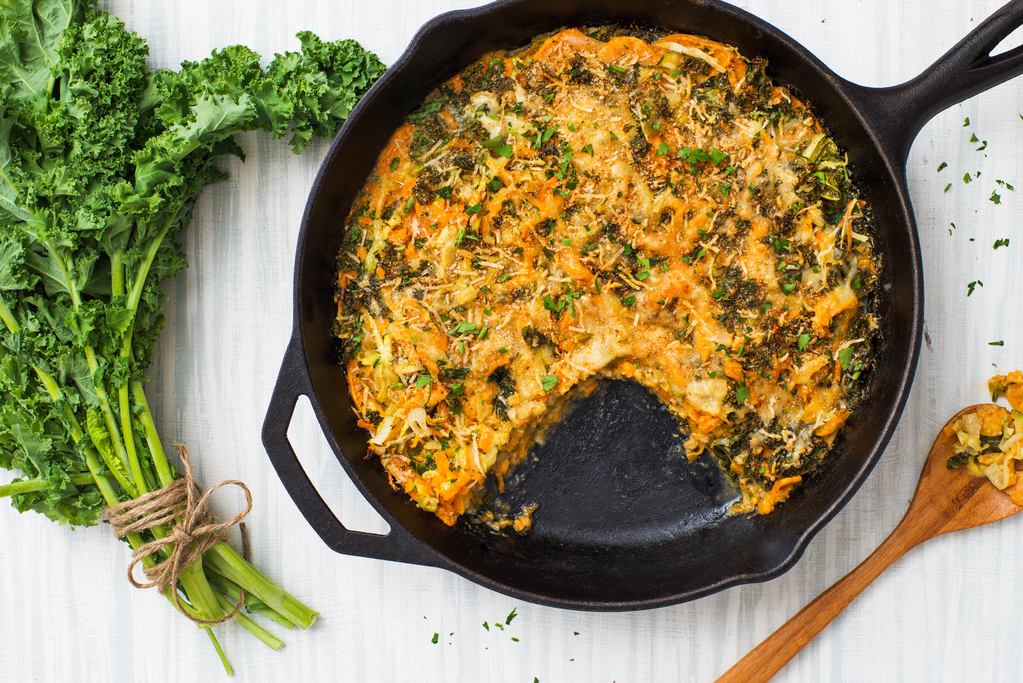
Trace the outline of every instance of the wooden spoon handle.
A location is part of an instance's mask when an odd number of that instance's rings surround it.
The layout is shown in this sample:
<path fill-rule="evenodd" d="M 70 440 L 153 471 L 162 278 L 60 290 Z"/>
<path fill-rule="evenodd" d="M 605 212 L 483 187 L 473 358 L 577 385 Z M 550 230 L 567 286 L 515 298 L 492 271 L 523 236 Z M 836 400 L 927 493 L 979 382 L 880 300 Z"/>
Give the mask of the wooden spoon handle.
<path fill-rule="evenodd" d="M 926 533 L 922 534 L 919 526 L 912 523 L 907 516 L 884 542 L 858 566 L 801 610 L 720 677 L 716 683 L 764 683 L 772 678 L 780 669 L 818 634 L 863 590 L 888 567 L 908 550 L 929 537 Z"/>

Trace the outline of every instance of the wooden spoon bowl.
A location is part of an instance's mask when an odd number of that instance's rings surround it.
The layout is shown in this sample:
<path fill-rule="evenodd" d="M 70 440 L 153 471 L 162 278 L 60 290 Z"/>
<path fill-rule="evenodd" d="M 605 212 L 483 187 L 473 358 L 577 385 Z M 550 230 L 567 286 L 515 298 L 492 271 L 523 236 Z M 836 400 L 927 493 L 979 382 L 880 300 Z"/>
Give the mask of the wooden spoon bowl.
<path fill-rule="evenodd" d="M 929 539 L 945 533 L 974 527 L 1000 520 L 1023 510 L 984 478 L 975 477 L 964 467 L 948 470 L 947 462 L 957 441 L 955 435 L 947 436 L 942 428 L 925 462 L 912 500 L 902 520 L 884 542 L 857 567 L 810 603 L 721 676 L 716 683 L 763 683 L 769 680 L 822 630 L 863 590 L 889 566 L 910 549 Z M 981 406 L 975 405 L 964 409 L 951 418 L 946 426 Z"/>

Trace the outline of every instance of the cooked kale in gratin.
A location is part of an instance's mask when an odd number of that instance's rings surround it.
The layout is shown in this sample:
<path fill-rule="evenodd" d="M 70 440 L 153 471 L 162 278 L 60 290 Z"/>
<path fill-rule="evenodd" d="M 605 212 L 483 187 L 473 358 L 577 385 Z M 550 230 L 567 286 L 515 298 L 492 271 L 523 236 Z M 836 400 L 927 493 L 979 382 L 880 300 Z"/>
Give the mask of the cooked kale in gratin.
<path fill-rule="evenodd" d="M 559 420 L 569 398 L 591 390 L 601 378 L 633 379 L 655 392 L 685 427 L 690 460 L 709 448 L 743 492 L 733 511 L 769 513 L 826 454 L 859 398 L 877 327 L 873 311 L 878 280 L 868 209 L 849 180 L 846 158 L 800 100 L 768 79 L 763 59 L 745 60 L 732 47 L 679 33 L 647 41 L 610 28 L 570 29 L 539 38 L 523 50 L 489 53 L 435 90 L 393 135 L 341 228 L 345 233 L 339 258 L 337 335 L 343 341 L 354 408 L 394 486 L 449 525 L 473 506 L 487 476 L 502 478 L 543 431 Z"/>

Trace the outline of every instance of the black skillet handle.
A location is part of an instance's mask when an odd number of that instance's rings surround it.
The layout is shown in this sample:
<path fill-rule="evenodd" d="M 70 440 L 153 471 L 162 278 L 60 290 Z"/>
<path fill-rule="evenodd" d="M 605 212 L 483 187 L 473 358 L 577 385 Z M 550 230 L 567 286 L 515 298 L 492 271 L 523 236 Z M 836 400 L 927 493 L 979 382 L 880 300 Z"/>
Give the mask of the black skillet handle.
<path fill-rule="evenodd" d="M 343 554 L 433 566 L 443 566 L 436 555 L 427 546 L 398 524 L 391 522 L 391 531 L 385 535 L 353 531 L 344 527 L 320 496 L 299 461 L 287 435 L 298 398 L 303 395 L 313 396 L 313 389 L 300 338 L 296 334 L 289 343 L 270 402 L 262 431 L 263 444 L 280 479 L 295 503 L 310 525 L 330 548 Z"/>
<path fill-rule="evenodd" d="M 904 169 L 914 137 L 932 117 L 941 111 L 1023 73 L 1023 45 L 994 56 L 990 54 L 1000 42 L 1023 24 L 1023 0 L 1012 0 L 987 19 L 919 76 L 901 85 L 885 88 L 868 88 L 846 82 L 839 84 L 860 110 L 868 113 L 868 118 L 877 136 L 877 143 L 894 157 Z"/>

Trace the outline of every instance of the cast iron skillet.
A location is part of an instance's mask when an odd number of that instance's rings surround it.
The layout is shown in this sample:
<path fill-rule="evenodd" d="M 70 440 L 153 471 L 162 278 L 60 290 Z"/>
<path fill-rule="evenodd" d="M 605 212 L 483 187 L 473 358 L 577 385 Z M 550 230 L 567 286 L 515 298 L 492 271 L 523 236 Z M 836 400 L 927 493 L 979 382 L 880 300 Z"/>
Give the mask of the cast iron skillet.
<path fill-rule="evenodd" d="M 917 362 L 923 316 L 923 287 L 919 245 L 906 182 L 905 165 L 914 136 L 935 113 L 1023 72 L 1023 46 L 993 57 L 989 53 L 1023 21 L 1023 0 L 1008 3 L 919 77 L 903 85 L 880 89 L 864 88 L 841 79 L 788 36 L 754 16 L 716 0 L 503 0 L 481 8 L 444 14 L 427 23 L 401 57 L 357 107 L 332 146 L 312 189 L 302 222 L 295 265 L 294 328 L 263 427 L 263 442 L 281 479 L 302 513 L 328 546 L 340 553 L 443 567 L 489 588 L 532 602 L 573 609 L 628 610 L 662 606 L 701 597 L 734 585 L 774 578 L 794 565 L 812 538 L 855 493 L 881 455 L 904 408 Z M 737 47 L 743 55 L 768 57 L 772 78 L 801 92 L 844 150 L 879 227 L 875 247 L 881 258 L 886 291 L 880 304 L 884 338 L 869 393 L 828 459 L 783 506 L 768 516 L 723 516 L 721 507 L 728 494 L 713 464 L 688 465 L 680 454 L 675 422 L 646 390 L 630 382 L 609 382 L 554 430 L 538 461 L 525 469 L 516 502 L 539 501 L 532 535 L 490 533 L 463 521 L 450 529 L 391 489 L 378 462 L 366 459 L 366 433 L 357 427 L 330 330 L 336 311 L 333 293 L 342 219 L 391 133 L 432 89 L 487 51 L 526 44 L 534 35 L 568 25 L 636 23 L 703 35 Z M 391 526 L 387 536 L 345 530 L 315 490 L 286 437 L 297 397 L 308 396 L 330 445 L 355 484 Z"/>

